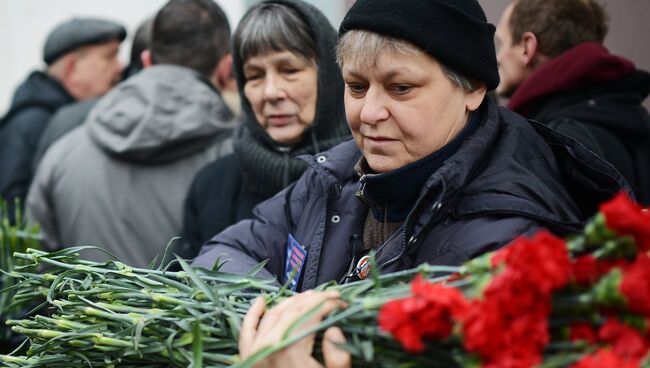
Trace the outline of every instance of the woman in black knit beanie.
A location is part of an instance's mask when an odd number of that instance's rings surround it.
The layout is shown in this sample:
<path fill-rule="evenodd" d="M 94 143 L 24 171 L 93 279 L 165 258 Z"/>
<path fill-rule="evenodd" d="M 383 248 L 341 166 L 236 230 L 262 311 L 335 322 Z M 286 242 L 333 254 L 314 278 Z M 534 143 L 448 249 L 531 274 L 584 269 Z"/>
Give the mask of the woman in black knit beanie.
<path fill-rule="evenodd" d="M 322 283 L 355 281 L 368 277 L 368 254 L 374 250 L 376 270 L 382 273 L 398 272 L 426 263 L 437 265 L 455 265 L 504 246 L 517 237 L 544 228 L 562 236 L 579 230 L 596 211 L 598 204 L 622 190 L 629 192 L 629 186 L 615 169 L 575 141 L 494 104 L 485 94 L 499 85 L 494 42 L 494 26 L 488 23 L 477 0 L 357 0 L 340 25 L 337 57 L 345 83 L 344 96 L 346 117 L 355 141 L 345 142 L 308 160 L 311 166 L 299 180 L 255 209 L 255 218 L 240 222 L 214 237 L 204 247 L 193 265 L 210 267 L 216 259 L 229 260 L 220 270 L 242 273 L 264 260 L 268 261 L 258 275 L 273 278 L 296 291 L 304 291 L 266 312 L 263 298 L 255 302 L 243 323 L 240 339 L 240 352 L 243 358 L 278 342 L 287 330 L 306 312 L 321 305 L 320 311 L 302 326 L 303 331 L 336 308 L 343 306 L 335 294 L 309 291 Z M 311 355 L 314 336 L 273 355 L 258 367 L 320 366 Z M 340 330 L 328 330 L 323 348 L 326 366 L 344 367 L 350 364 L 343 352 L 325 348 L 328 340 L 343 341 Z M 301 327 L 290 330 L 296 335 Z"/>

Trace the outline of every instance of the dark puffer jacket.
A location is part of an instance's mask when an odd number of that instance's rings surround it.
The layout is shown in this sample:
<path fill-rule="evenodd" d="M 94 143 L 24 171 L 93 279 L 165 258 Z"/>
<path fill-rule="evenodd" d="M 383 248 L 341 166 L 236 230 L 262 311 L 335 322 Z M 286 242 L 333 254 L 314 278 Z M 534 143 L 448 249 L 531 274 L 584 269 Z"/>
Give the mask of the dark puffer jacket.
<path fill-rule="evenodd" d="M 34 71 L 16 91 L 9 111 L 0 123 L 0 197 L 7 199 L 17 198 L 24 200 L 27 194 L 32 177 L 32 159 L 41 135 L 53 113 L 58 110 L 61 106 L 74 102 L 74 98 L 67 92 L 61 84 L 42 72 Z"/>
<path fill-rule="evenodd" d="M 579 230 L 587 218 L 594 214 L 598 204 L 621 190 L 630 191 L 625 180 L 613 167 L 573 140 L 496 105 L 487 100 L 483 107 L 483 119 L 477 129 L 445 164 L 428 178 L 404 225 L 379 248 L 377 261 L 382 273 L 407 269 L 423 263 L 454 265 L 505 245 L 517 236 L 545 227 L 558 234 L 566 234 Z M 350 240 L 362 234 L 368 207 L 354 196 L 360 182 L 353 165 L 362 155 L 352 140 L 314 157 L 306 158 L 311 167 L 295 184 L 255 208 L 253 219 L 240 222 L 216 236 L 202 248 L 202 253 L 194 262 L 195 266 L 211 267 L 218 258 L 232 260 L 225 264 L 223 270 L 233 272 L 245 272 L 259 262 L 268 259 L 265 275 L 283 281 L 288 233 L 292 235 L 308 251 L 299 290 L 306 290 L 328 281 L 342 279 L 353 257 Z"/>

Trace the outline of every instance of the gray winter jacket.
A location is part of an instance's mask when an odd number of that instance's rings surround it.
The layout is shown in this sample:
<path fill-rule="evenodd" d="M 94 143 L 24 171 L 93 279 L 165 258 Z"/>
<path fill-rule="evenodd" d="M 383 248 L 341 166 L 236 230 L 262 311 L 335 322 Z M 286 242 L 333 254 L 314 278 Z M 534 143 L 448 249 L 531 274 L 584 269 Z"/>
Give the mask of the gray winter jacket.
<path fill-rule="evenodd" d="M 46 247 L 52 249 L 64 246 L 89 245 L 102 246 L 129 265 L 145 266 L 158 254 L 162 252 L 169 240 L 181 232 L 183 201 L 194 175 L 207 163 L 232 151 L 231 136 L 237 122 L 224 104 L 218 92 L 190 69 L 166 64 L 149 68 L 119 85 L 99 101 L 84 124 L 70 132 L 52 145 L 45 155 L 39 166 L 27 200 L 28 216 L 41 225 Z"/>
<path fill-rule="evenodd" d="M 519 235 L 528 234 L 544 226 L 559 235 L 578 231 L 587 219 L 595 213 L 597 205 L 620 190 L 630 192 L 629 185 L 613 167 L 573 140 L 486 101 L 481 124 L 456 153 L 428 178 L 403 226 L 382 244 L 377 245 L 377 263 L 382 272 L 393 272 L 414 267 L 422 263 L 454 265 L 503 246 Z M 259 262 L 269 259 L 263 274 L 284 283 L 289 234 L 307 250 L 298 290 L 307 290 L 325 282 L 342 280 L 357 256 L 355 240 L 361 238 L 368 206 L 355 195 L 365 189 L 353 167 L 362 154 L 353 141 L 348 141 L 307 160 L 311 167 L 298 181 L 254 209 L 254 218 L 231 226 L 206 243 L 193 265 L 211 268 L 217 259 L 230 261 L 223 266 L 222 271 L 244 273 Z"/>

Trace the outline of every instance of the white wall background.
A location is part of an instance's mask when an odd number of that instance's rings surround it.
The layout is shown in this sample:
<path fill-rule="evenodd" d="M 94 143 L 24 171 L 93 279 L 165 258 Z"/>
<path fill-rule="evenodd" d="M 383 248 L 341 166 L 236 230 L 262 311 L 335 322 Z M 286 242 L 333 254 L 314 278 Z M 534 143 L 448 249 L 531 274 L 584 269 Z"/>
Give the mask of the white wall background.
<path fill-rule="evenodd" d="M 0 34 L 3 40 L 0 52 L 0 116 L 4 115 L 9 106 L 15 88 L 21 83 L 31 70 L 44 68 L 42 57 L 42 48 L 48 33 L 58 24 L 76 15 L 85 16 L 99 16 L 121 22 L 127 29 L 129 33 L 127 40 L 123 43 L 120 52 L 120 58 L 126 65 L 129 57 L 131 38 L 137 27 L 147 17 L 153 16 L 167 0 L 0 0 Z M 228 15 L 233 28 L 246 9 L 245 0 L 216 0 Z"/>
<path fill-rule="evenodd" d="M 3 40 L 0 52 L 0 117 L 6 113 L 15 89 L 33 69 L 43 69 L 42 54 L 43 45 L 48 34 L 56 25 L 74 16 L 99 16 L 121 22 L 129 32 L 127 40 L 123 43 L 120 52 L 120 60 L 127 65 L 130 50 L 131 38 L 141 21 L 154 15 L 168 0 L 0 0 L 0 34 Z M 345 13 L 350 0 L 305 0 L 320 8 L 337 29 Z M 214 0 L 221 6 L 228 16 L 233 30 L 247 8 L 260 0 Z"/>

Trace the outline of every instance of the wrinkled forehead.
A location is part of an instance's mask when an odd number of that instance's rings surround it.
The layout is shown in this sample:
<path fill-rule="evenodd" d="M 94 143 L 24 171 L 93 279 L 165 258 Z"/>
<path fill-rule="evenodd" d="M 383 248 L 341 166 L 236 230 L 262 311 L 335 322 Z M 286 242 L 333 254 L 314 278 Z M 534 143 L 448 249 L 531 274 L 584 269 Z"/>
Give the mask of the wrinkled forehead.
<path fill-rule="evenodd" d="M 363 69 L 376 66 L 377 61 L 380 56 L 389 55 L 415 55 L 426 54 L 422 50 L 409 42 L 389 37 L 373 32 L 362 30 L 352 30 L 342 36 L 339 41 L 337 47 L 337 62 L 342 69 L 347 65 L 356 69 Z"/>

